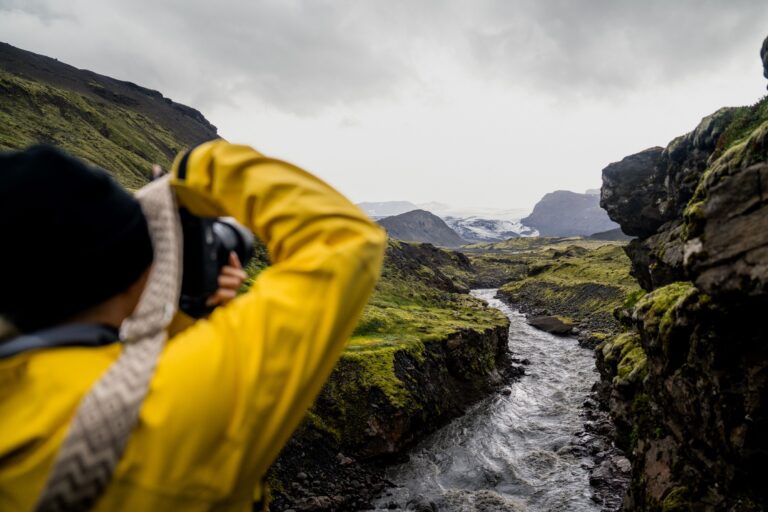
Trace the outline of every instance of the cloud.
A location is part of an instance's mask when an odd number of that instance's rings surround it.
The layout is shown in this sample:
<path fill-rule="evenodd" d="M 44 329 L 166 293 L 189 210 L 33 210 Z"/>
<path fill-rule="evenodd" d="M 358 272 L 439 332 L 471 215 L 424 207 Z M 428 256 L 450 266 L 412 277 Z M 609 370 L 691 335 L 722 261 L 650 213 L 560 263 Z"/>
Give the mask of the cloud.
<path fill-rule="evenodd" d="M 304 1 L 271 1 L 245 2 L 234 0 L 207 2 L 136 0 L 132 2 L 73 0 L 65 4 L 44 0 L 24 1 L 4 0 L 0 5 L 0 30 L 11 42 L 68 61 L 90 67 L 99 72 L 144 83 L 160 89 L 179 91 L 188 98 L 204 104 L 225 100 L 228 95 L 247 94 L 262 98 L 265 103 L 290 111 L 309 112 L 318 108 L 388 96 L 401 83 L 409 79 L 410 71 L 399 54 L 382 42 L 366 39 L 367 14 L 356 2 Z"/>
<path fill-rule="evenodd" d="M 241 95 L 256 97 L 271 108 L 306 115 L 338 106 L 393 99 L 405 91 L 434 86 L 437 65 L 454 66 L 457 72 L 512 88 L 535 88 L 538 93 L 559 97 L 601 97 L 714 72 L 743 48 L 745 40 L 761 40 L 768 18 L 768 4 L 762 0 L 699 1 L 561 0 L 488 0 L 473 2 L 446 0 L 367 2 L 348 0 L 185 1 L 123 0 L 0 0 L 0 33 L 11 42 L 94 70 L 172 91 L 200 107 L 236 100 Z"/>
<path fill-rule="evenodd" d="M 567 0 L 523 0 L 518 2 L 483 3 L 484 9 L 466 29 L 471 50 L 468 56 L 468 65 L 474 64 L 478 72 L 518 87 L 533 87 L 541 92 L 553 95 L 601 97 L 607 94 L 627 94 L 637 89 L 677 82 L 708 73 L 717 73 L 733 59 L 742 61 L 744 45 L 755 46 L 763 37 L 768 19 L 768 3 L 756 0 L 738 0 L 727 2 L 708 0 L 649 0 L 641 2 L 626 0 L 595 0 L 575 2 Z"/>

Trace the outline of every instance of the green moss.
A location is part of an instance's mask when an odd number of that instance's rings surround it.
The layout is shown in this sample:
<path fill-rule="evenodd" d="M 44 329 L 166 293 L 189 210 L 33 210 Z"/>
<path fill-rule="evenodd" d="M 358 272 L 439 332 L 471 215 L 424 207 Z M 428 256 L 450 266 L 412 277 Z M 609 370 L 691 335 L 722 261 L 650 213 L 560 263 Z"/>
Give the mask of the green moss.
<path fill-rule="evenodd" d="M 647 373 L 647 358 L 642 346 L 635 346 L 623 356 L 617 367 L 617 375 L 615 379 L 619 383 L 624 383 L 633 382 L 643 379 Z"/>
<path fill-rule="evenodd" d="M 667 340 L 674 323 L 677 308 L 698 292 L 694 285 L 689 282 L 676 282 L 658 289 L 648 294 L 638 301 L 635 311 L 638 316 L 642 318 L 645 330 L 655 334 L 663 340 Z"/>
<path fill-rule="evenodd" d="M 349 372 L 341 378 L 347 383 L 351 383 L 356 387 L 362 390 L 368 390 L 375 388 L 382 391 L 392 405 L 396 407 L 407 407 L 409 396 L 403 382 L 395 375 L 394 360 L 394 353 L 401 348 L 395 347 L 388 347 L 372 352 L 368 351 L 362 352 L 347 352 L 342 356 L 346 364 L 352 363 L 348 367 L 354 369 L 353 375 Z M 423 344 L 417 348 L 414 343 L 407 348 L 418 353 L 423 352 Z"/>
<path fill-rule="evenodd" d="M 501 287 L 500 292 L 514 302 L 523 302 L 532 307 L 544 308 L 555 314 L 565 315 L 580 323 L 594 319 L 598 325 L 618 325 L 613 312 L 622 305 L 628 296 L 641 293 L 636 281 L 630 274 L 630 261 L 619 244 L 603 244 L 593 248 L 581 247 L 579 251 L 568 247 L 555 248 L 507 256 L 522 261 L 529 269 L 528 275 L 510 282 Z"/>
<path fill-rule="evenodd" d="M 674 488 L 668 492 L 662 503 L 662 512 L 686 512 L 692 510 L 692 505 L 688 498 L 688 489 L 685 487 L 679 486 Z"/>
<path fill-rule="evenodd" d="M 468 329 L 480 331 L 506 324 L 508 320 L 502 313 L 495 309 L 487 307 L 485 303 L 466 294 L 448 292 L 435 287 L 433 283 L 437 270 L 424 265 L 418 265 L 413 273 L 397 264 L 394 255 L 385 259 L 383 274 L 348 345 L 347 351 L 352 352 L 409 345 L 444 339 L 457 332 Z M 403 246 L 401 242 L 390 242 L 390 246 L 396 249 Z M 445 275 L 450 265 L 443 265 L 438 271 Z M 453 270 L 457 273 L 464 272 L 455 265 Z"/>
<path fill-rule="evenodd" d="M 633 310 L 638 302 L 646 293 L 643 289 L 638 289 L 628 294 L 626 298 L 622 304 L 621 308 L 625 310 Z"/>
<path fill-rule="evenodd" d="M 739 107 L 731 110 L 733 115 L 728 116 L 727 125 L 717 143 L 717 151 L 720 152 L 727 149 L 744 140 L 760 125 L 768 118 L 768 96 L 763 98 L 754 105 L 747 107 Z"/>
<path fill-rule="evenodd" d="M 341 441 L 342 434 L 337 427 L 330 424 L 314 411 L 311 410 L 306 413 L 305 421 L 314 427 L 331 435 L 337 442 Z"/>
<path fill-rule="evenodd" d="M 91 97 L 22 78 L 0 70 L 0 123 L 4 127 L 0 132 L 0 150 L 19 149 L 38 143 L 54 144 L 112 173 L 120 183 L 129 188 L 136 189 L 147 183 L 154 163 L 169 167 L 174 156 L 185 147 L 174 135 L 147 117 L 130 109 L 99 101 Z"/>
<path fill-rule="evenodd" d="M 614 376 L 613 381 L 615 385 L 624 385 L 641 382 L 647 373 L 647 357 L 640 343 L 640 338 L 638 333 L 634 331 L 627 331 L 600 344 L 598 348 L 601 352 L 604 363 L 612 372 Z"/>

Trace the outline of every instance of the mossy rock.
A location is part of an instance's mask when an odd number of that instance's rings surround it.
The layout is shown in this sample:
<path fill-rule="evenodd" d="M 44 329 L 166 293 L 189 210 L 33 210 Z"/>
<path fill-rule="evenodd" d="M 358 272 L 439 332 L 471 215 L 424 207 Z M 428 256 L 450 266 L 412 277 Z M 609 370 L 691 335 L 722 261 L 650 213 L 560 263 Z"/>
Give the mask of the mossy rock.
<path fill-rule="evenodd" d="M 687 512 L 693 509 L 692 504 L 689 500 L 689 492 L 687 488 L 688 487 L 678 486 L 670 490 L 664 498 L 661 507 L 662 512 Z"/>

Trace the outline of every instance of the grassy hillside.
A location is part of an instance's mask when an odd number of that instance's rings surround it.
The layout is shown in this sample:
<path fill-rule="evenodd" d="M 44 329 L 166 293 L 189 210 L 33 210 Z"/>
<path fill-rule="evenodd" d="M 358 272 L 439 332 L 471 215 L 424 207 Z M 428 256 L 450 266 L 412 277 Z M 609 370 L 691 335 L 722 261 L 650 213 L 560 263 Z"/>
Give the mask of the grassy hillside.
<path fill-rule="evenodd" d="M 162 128 L 144 116 L 128 109 L 101 104 L 85 96 L 28 80 L 0 71 L 0 122 L 4 128 L 0 133 L 0 150 L 17 149 L 38 143 L 46 143 L 60 147 L 111 172 L 121 184 L 129 188 L 138 188 L 149 181 L 153 162 L 168 167 L 173 157 L 183 146 L 169 131 Z"/>
<path fill-rule="evenodd" d="M 467 263 L 460 254 L 436 248 L 431 245 L 390 240 L 385 260 L 382 276 L 344 353 L 337 373 L 350 377 L 349 368 L 355 368 L 356 388 L 367 393 L 374 388 L 383 391 L 393 405 L 407 406 L 409 400 L 402 379 L 395 373 L 395 355 L 402 351 L 421 359 L 426 343 L 444 341 L 459 333 L 469 331 L 482 332 L 507 325 L 507 318 L 496 309 L 488 308 L 484 302 L 468 295 L 460 282 L 453 281 L 448 275 L 461 276 L 466 272 Z M 331 382 L 344 380 L 332 377 Z"/>
<path fill-rule="evenodd" d="M 482 329 L 496 325 L 503 316 L 495 310 L 486 308 L 484 303 L 462 292 L 468 291 L 465 282 L 471 277 L 469 263 L 461 254 L 436 248 L 429 245 L 390 240 L 381 280 L 378 284 L 349 345 L 349 350 L 356 351 L 441 339 L 458 330 L 471 328 Z"/>
<path fill-rule="evenodd" d="M 217 137 L 216 130 L 198 111 L 175 103 L 158 93 L 131 83 L 118 81 L 89 71 L 79 70 L 50 58 L 34 54 L 0 43 L 0 150 L 19 149 L 39 142 L 56 145 L 112 173 L 120 183 L 129 188 L 138 188 L 148 181 L 153 163 L 168 167 L 177 153 L 186 148 Z"/>
<path fill-rule="evenodd" d="M 576 238 L 534 238 L 530 239 L 516 239 L 494 244 L 481 244 L 492 252 L 468 254 L 480 284 L 500 286 L 500 295 L 508 301 L 520 306 L 526 311 L 543 310 L 578 324 L 581 329 L 589 331 L 597 340 L 619 329 L 613 310 L 622 305 L 627 298 L 638 293 L 639 287 L 630 274 L 630 263 L 620 243 Z"/>

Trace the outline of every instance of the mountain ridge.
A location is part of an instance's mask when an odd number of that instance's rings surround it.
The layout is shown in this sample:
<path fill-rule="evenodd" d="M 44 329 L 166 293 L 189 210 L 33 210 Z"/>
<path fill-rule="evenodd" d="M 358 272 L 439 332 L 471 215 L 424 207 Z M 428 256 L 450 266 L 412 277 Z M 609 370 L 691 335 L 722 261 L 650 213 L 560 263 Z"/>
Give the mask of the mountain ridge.
<path fill-rule="evenodd" d="M 17 48 L 7 43 L 0 43 L 0 119 L 5 127 L 0 134 L 0 149 L 13 150 L 40 143 L 56 145 L 112 173 L 121 184 L 130 188 L 138 188 L 150 180 L 152 163 L 168 167 L 180 151 L 218 137 L 217 129 L 199 111 L 166 98 L 160 92 L 66 64 L 55 59 Z"/>
<path fill-rule="evenodd" d="M 398 215 L 387 217 L 378 221 L 387 231 L 390 237 L 405 241 L 424 242 L 443 247 L 458 247 L 466 243 L 443 219 L 425 210 L 414 210 Z"/>
<path fill-rule="evenodd" d="M 600 206 L 600 196 L 596 194 L 582 194 L 565 190 L 559 190 L 545 194 L 535 206 L 531 214 L 519 221 L 524 225 L 538 230 L 541 236 L 585 236 L 618 228 L 618 224 L 610 220 L 607 213 Z"/>

